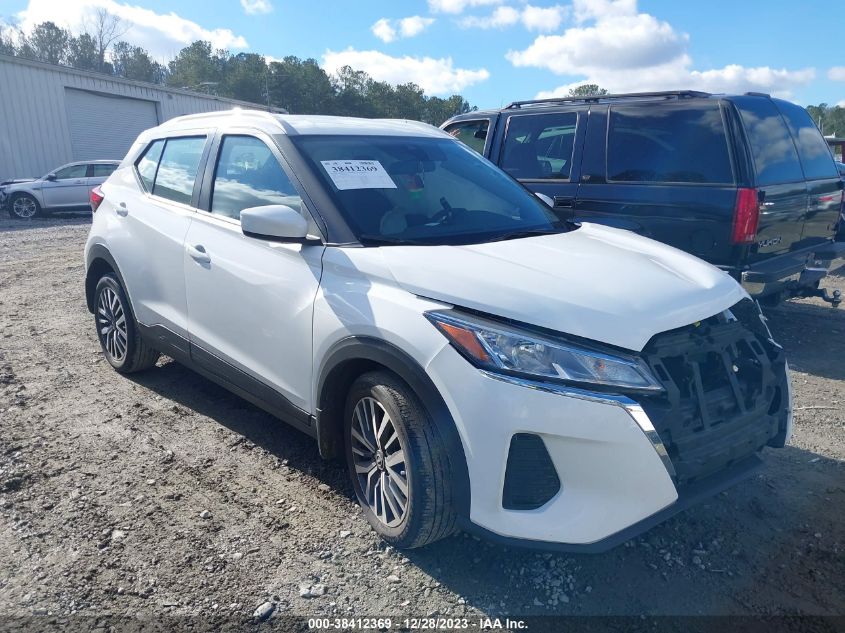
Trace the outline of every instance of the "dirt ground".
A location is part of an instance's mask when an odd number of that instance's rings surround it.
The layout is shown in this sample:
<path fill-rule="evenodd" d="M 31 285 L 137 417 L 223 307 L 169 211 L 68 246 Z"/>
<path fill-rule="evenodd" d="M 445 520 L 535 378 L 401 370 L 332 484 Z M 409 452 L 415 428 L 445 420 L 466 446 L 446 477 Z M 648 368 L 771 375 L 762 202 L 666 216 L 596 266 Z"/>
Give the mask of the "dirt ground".
<path fill-rule="evenodd" d="M 115 615 L 188 622 L 197 617 L 220 624 L 253 622 L 256 609 L 273 621 L 288 615 L 523 616 L 557 614 L 598 615 L 845 615 L 845 306 L 835 311 L 818 300 L 793 301 L 769 312 L 771 329 L 786 348 L 794 374 L 796 428 L 790 447 L 766 451 L 762 473 L 603 555 L 554 555 L 501 547 L 462 534 L 409 554 L 394 551 L 378 540 L 357 510 L 343 464 L 322 462 L 312 440 L 177 364 L 163 359 L 153 371 L 128 378 L 116 374 L 102 358 L 83 295 L 83 246 L 90 220 L 82 216 L 24 223 L 0 219 L 0 616 L 74 617 Z M 845 291 L 845 267 L 827 283 Z"/>

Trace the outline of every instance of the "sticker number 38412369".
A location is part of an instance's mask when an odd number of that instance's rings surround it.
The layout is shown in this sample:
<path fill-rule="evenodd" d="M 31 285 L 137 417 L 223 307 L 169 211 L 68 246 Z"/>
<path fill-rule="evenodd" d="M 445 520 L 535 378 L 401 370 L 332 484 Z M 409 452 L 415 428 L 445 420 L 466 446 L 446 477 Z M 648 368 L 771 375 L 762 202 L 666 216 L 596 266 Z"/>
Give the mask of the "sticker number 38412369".
<path fill-rule="evenodd" d="M 360 189 L 397 188 L 395 184 L 379 161 L 373 160 L 331 160 L 320 162 L 338 190 Z"/>

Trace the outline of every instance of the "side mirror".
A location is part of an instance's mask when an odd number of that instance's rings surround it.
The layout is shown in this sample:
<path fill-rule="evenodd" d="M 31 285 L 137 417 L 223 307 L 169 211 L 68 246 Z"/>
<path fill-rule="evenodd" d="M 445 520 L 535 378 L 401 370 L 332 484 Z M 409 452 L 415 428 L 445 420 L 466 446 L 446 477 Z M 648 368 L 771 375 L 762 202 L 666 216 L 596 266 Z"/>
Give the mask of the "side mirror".
<path fill-rule="evenodd" d="M 552 198 L 545 194 L 535 192 L 535 196 L 548 206 L 553 207 L 555 206 L 554 201 Z"/>
<path fill-rule="evenodd" d="M 57 179 L 56 174 L 52 173 L 50 174 L 48 174 L 45 178 L 45 180 L 50 181 L 56 181 Z"/>
<path fill-rule="evenodd" d="M 242 230 L 245 236 L 272 241 L 298 243 L 306 243 L 310 241 L 307 236 L 308 224 L 304 217 L 294 209 L 286 205 L 267 205 L 243 209 L 240 215 Z"/>

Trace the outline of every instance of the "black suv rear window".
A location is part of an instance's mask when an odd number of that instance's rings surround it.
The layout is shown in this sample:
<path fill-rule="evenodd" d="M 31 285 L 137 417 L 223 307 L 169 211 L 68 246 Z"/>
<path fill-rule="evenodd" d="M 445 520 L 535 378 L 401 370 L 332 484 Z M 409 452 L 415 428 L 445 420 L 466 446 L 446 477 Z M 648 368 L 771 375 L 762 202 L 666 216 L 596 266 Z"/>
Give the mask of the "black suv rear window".
<path fill-rule="evenodd" d="M 733 100 L 739 110 L 749 141 L 757 175 L 757 184 L 762 186 L 773 184 L 802 181 L 804 177 L 794 144 L 782 116 L 770 99 L 757 96 L 738 97 Z"/>
<path fill-rule="evenodd" d="M 730 184 L 734 182 L 727 140 L 720 107 L 716 102 L 694 104 L 678 104 L 612 107 L 610 115 L 607 157 L 607 175 L 609 181 L 719 184 Z"/>
<path fill-rule="evenodd" d="M 805 177 L 810 180 L 816 179 L 835 178 L 839 177 L 828 145 L 807 111 L 802 107 L 783 101 L 777 101 L 776 105 L 784 117 L 797 146 Z"/>

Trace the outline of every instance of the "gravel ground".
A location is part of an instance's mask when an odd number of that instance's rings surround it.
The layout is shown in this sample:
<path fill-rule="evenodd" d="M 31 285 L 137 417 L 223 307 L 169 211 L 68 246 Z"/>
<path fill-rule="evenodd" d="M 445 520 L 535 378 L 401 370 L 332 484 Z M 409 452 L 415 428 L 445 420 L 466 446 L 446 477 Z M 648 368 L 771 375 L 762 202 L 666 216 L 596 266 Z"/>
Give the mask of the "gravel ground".
<path fill-rule="evenodd" d="M 817 300 L 794 301 L 770 311 L 770 326 L 786 348 L 794 371 L 796 429 L 789 448 L 765 451 L 766 464 L 760 475 L 603 555 L 559 555 L 504 548 L 462 534 L 421 550 L 400 554 L 378 540 L 358 511 L 342 464 L 322 462 L 312 440 L 166 358 L 152 371 L 129 378 L 119 376 L 102 359 L 82 291 L 82 249 L 89 222 L 85 216 L 21 223 L 0 219 L 0 616 L 197 616 L 219 623 L 253 623 L 255 610 L 276 622 L 285 615 L 523 616 L 556 614 L 607 615 L 845 614 L 845 406 L 845 308 L 834 310 Z M 845 268 L 828 283 L 845 290 Z"/>

